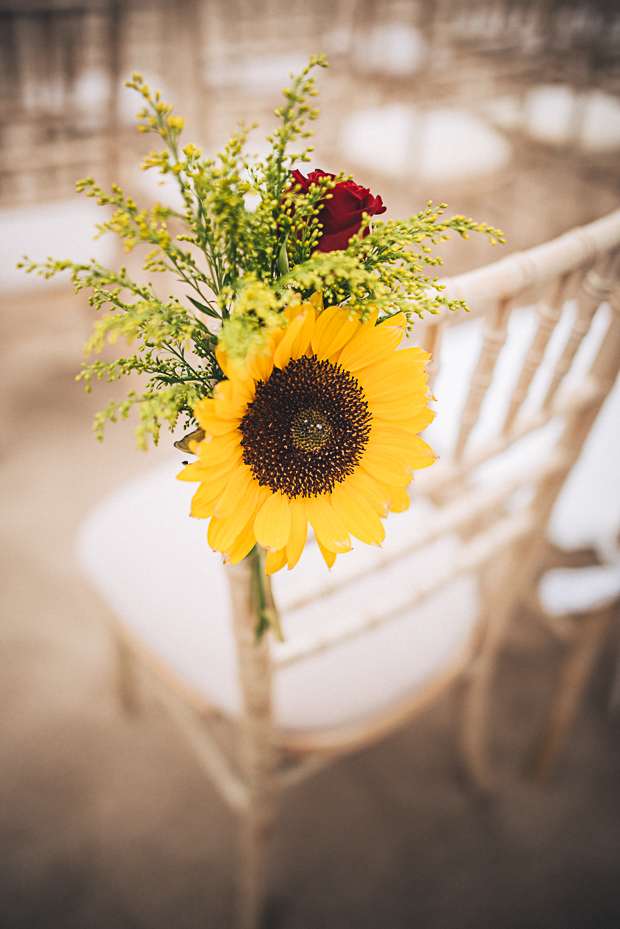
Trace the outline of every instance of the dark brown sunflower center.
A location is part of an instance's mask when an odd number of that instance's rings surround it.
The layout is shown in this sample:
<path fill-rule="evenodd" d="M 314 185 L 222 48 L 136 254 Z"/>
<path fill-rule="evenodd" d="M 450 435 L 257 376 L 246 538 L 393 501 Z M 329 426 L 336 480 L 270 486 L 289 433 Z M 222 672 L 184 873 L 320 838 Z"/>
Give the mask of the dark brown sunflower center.
<path fill-rule="evenodd" d="M 326 415 L 316 410 L 303 410 L 295 415 L 291 424 L 291 436 L 294 447 L 301 451 L 317 452 L 325 446 L 333 432 L 332 426 Z"/>
<path fill-rule="evenodd" d="M 281 491 L 289 497 L 306 497 L 332 491 L 336 483 L 345 479 L 359 463 L 370 432 L 371 415 L 362 390 L 354 377 L 340 366 L 304 356 L 291 362 L 283 369 L 275 368 L 266 382 L 258 382 L 254 400 L 249 404 L 239 427 L 242 434 L 243 459 L 261 485 L 270 487 L 273 492 Z"/>

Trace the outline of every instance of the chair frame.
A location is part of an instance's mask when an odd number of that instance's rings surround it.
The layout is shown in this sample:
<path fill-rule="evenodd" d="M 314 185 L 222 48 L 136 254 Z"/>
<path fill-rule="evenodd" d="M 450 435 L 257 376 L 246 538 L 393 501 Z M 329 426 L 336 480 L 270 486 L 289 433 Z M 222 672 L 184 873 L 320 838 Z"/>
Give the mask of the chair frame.
<path fill-rule="evenodd" d="M 149 669 L 161 697 L 221 795 L 241 819 L 238 926 L 242 929 L 257 929 L 265 908 L 269 854 L 279 791 L 298 782 L 343 753 L 362 748 L 400 726 L 459 678 L 465 683 L 460 739 L 464 759 L 475 784 L 485 791 L 493 785 L 486 740 L 489 696 L 498 656 L 517 605 L 531 595 L 547 542 L 544 534 L 554 503 L 620 370 L 620 295 L 616 286 L 620 261 L 620 210 L 541 246 L 443 282 L 450 297 L 464 299 L 474 317 L 484 317 L 483 344 L 463 413 L 455 453 L 417 476 L 413 495 L 427 495 L 440 507 L 432 522 L 420 524 L 414 543 L 420 547 L 448 531 L 457 532 L 464 543 L 460 553 L 442 574 L 413 588 L 407 607 L 419 604 L 449 581 L 472 570 L 478 573 L 483 605 L 481 618 L 468 646 L 438 677 L 382 714 L 354 725 L 313 732 L 289 732 L 275 726 L 271 686 L 274 671 L 365 632 L 395 615 L 364 616 L 345 624 L 336 617 L 330 629 L 274 646 L 268 634 L 256 643 L 250 558 L 228 568 L 244 712 L 237 725 L 241 737 L 232 758 L 207 723 L 221 721 L 221 715 L 185 685 L 119 623 L 114 624 L 119 650 L 119 692 L 124 706 L 130 710 L 136 703 L 134 660 Z M 484 445 L 471 448 L 468 442 L 506 339 L 508 319 L 517 300 L 521 307 L 537 300 L 538 326 L 512 397 L 502 432 Z M 552 456 L 526 477 L 535 490 L 527 509 L 507 514 L 504 506 L 524 478 L 486 489 L 473 489 L 467 480 L 474 469 L 558 415 L 564 418 L 565 428 Z M 526 419 L 518 415 L 554 328 L 570 295 L 578 299 L 575 321 L 541 409 Z M 609 329 L 589 373 L 576 392 L 564 398 L 557 393 L 600 303 L 608 299 L 613 311 Z M 422 322 L 422 345 L 434 354 L 430 375 L 437 374 L 441 337 L 447 327 L 461 320 L 451 313 Z"/>

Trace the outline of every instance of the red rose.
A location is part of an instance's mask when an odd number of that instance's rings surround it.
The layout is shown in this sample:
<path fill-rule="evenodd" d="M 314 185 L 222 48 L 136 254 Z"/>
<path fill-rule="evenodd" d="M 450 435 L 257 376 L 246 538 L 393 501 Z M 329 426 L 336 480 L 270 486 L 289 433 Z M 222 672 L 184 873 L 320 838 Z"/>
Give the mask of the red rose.
<path fill-rule="evenodd" d="M 375 215 L 384 213 L 386 209 L 380 196 L 374 197 L 369 190 L 350 180 L 337 183 L 328 193 L 329 199 L 325 198 L 320 201 L 319 221 L 322 225 L 322 233 L 316 249 L 323 252 L 346 249 L 352 236 L 359 232 L 363 214 Z M 310 185 L 325 177 L 333 178 L 336 176 L 320 170 L 312 171 L 306 179 L 299 170 L 294 170 L 293 175 L 296 184 L 304 193 L 308 192 Z M 364 229 L 364 235 L 368 235 L 369 229 Z"/>

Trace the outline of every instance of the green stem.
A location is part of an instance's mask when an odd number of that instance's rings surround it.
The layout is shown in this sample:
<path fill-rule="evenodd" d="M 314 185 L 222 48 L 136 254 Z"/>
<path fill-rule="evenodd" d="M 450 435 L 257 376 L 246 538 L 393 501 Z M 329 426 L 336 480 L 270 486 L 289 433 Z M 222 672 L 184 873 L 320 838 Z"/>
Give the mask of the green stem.
<path fill-rule="evenodd" d="M 255 631 L 256 643 L 260 641 L 268 628 L 272 628 L 278 641 L 284 641 L 284 637 L 281 629 L 279 616 L 272 593 L 270 579 L 265 573 L 266 551 L 256 544 L 247 557 L 252 559 L 252 578 L 251 597 L 253 608 L 257 618 L 257 622 Z"/>

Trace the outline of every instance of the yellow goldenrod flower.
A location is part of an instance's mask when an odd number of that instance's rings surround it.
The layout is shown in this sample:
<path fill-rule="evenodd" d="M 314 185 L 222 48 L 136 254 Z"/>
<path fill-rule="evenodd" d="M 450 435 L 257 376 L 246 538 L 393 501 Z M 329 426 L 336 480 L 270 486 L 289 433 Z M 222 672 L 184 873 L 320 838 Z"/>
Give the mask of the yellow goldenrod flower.
<path fill-rule="evenodd" d="M 210 546 L 234 564 L 246 556 L 257 542 L 268 550 L 266 573 L 271 574 L 286 564 L 292 569 L 301 556 L 310 522 L 327 565 L 332 566 L 337 554 L 351 550 L 351 536 L 370 544 L 380 544 L 385 535 L 381 517 L 408 509 L 409 499 L 405 488 L 412 479 L 412 470 L 430 466 L 437 456 L 417 434 L 434 418 L 428 407 L 425 367 L 429 355 L 417 347 L 398 350 L 406 321 L 402 313 L 376 325 L 377 312 L 365 324 L 350 316 L 347 308 L 333 307 L 317 312 L 317 299 L 284 309 L 289 326 L 269 334 L 264 352 L 242 363 L 229 358 L 218 348 L 218 361 L 227 379 L 216 385 L 213 398 L 202 399 L 193 411 L 206 436 L 192 446 L 199 460 L 188 465 L 178 476 L 182 480 L 201 481 L 190 508 L 193 516 L 210 519 L 208 538 Z"/>

